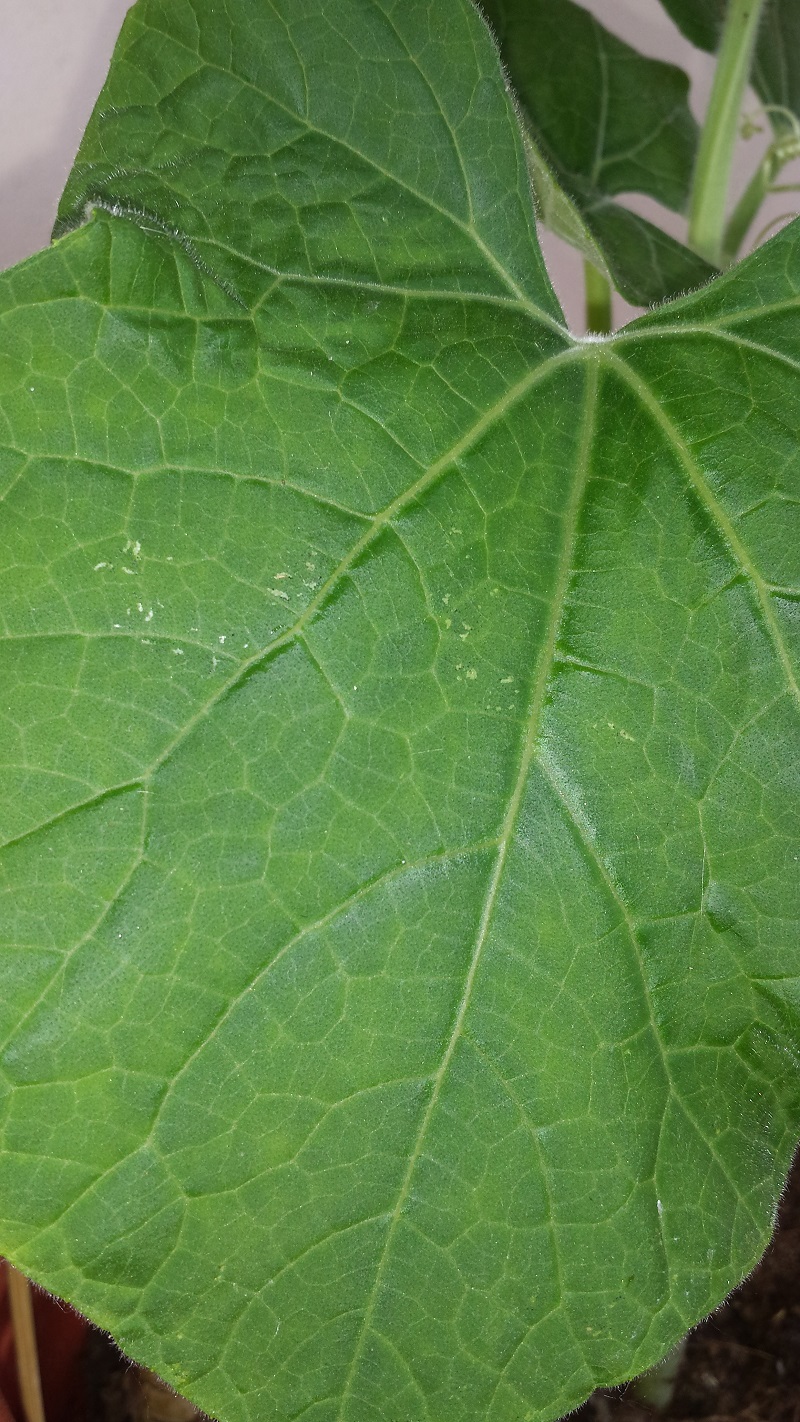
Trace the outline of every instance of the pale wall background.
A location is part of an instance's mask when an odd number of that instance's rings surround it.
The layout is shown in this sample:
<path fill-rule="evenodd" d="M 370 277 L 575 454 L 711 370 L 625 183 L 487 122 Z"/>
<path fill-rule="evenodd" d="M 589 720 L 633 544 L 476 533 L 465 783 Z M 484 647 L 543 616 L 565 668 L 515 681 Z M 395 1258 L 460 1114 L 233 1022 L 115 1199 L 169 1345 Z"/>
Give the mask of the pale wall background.
<path fill-rule="evenodd" d="M 103 79 L 129 0 L 0 0 L 0 270 L 47 245 L 58 200 Z M 650 56 L 681 63 L 692 78 L 691 102 L 698 120 L 703 118 L 713 61 L 687 44 L 656 0 L 588 0 L 587 5 L 608 28 Z M 572 330 L 583 331 L 583 295 L 581 262 L 575 253 L 545 233 L 542 247 Z M 740 190 L 756 163 L 764 141 L 756 138 L 741 144 L 737 164 L 737 182 Z M 794 194 L 771 198 L 763 222 L 794 205 Z M 659 221 L 658 204 L 632 195 L 629 206 Z M 684 220 L 662 210 L 663 225 L 677 237 L 685 235 Z M 615 321 L 619 325 L 632 314 L 632 308 L 615 296 Z M 800 180 L 800 163 L 785 171 L 784 181 Z M 757 109 L 757 99 L 750 95 L 750 106 Z"/>

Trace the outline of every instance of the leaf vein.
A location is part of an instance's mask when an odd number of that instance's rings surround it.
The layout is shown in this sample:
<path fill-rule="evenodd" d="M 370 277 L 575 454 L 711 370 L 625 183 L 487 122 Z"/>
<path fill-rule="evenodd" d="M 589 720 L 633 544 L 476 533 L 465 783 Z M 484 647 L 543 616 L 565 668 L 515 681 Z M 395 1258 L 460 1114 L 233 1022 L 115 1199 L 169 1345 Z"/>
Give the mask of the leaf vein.
<path fill-rule="evenodd" d="M 800 688 L 772 604 L 767 584 L 758 571 L 746 547 L 736 531 L 734 524 L 714 494 L 690 448 L 643 378 L 630 368 L 626 362 L 607 350 L 604 358 L 627 383 L 675 453 L 697 498 L 719 531 L 742 572 L 754 590 L 766 632 L 782 668 L 788 687 L 800 707 Z"/>
<path fill-rule="evenodd" d="M 494 865 L 485 896 L 463 988 L 439 1067 L 432 1080 L 432 1088 L 411 1149 L 408 1166 L 396 1201 L 383 1250 L 378 1261 L 375 1277 L 343 1391 L 337 1422 L 343 1422 L 345 1407 L 356 1377 L 366 1338 L 371 1328 L 396 1230 L 410 1194 L 413 1180 L 450 1065 L 462 1034 L 480 962 L 488 935 L 521 805 L 529 771 L 536 752 L 540 721 L 569 583 L 579 516 L 587 481 L 597 394 L 597 365 L 593 361 L 588 368 L 580 444 L 573 487 L 566 512 L 562 549 L 549 623 L 534 677 L 518 770 L 501 831 Z"/>

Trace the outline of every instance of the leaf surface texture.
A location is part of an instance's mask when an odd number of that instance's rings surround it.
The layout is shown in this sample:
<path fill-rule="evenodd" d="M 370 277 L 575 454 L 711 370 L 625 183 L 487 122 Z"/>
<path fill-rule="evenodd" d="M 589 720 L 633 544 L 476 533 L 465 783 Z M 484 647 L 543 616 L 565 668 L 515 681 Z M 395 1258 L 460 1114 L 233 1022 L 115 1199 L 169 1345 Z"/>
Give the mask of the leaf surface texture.
<path fill-rule="evenodd" d="M 538 253 L 523 145 L 486 27 L 465 3 L 140 1 L 130 15 L 62 206 L 60 242 L 1 279 L 2 729 L 0 1245 L 19 1265 L 83 1310 L 222 1422 L 547 1419 L 653 1362 L 742 1276 L 762 1251 L 798 1125 L 797 1021 L 798 233 L 791 227 L 732 274 L 603 343 L 576 343 L 566 331 Z"/>

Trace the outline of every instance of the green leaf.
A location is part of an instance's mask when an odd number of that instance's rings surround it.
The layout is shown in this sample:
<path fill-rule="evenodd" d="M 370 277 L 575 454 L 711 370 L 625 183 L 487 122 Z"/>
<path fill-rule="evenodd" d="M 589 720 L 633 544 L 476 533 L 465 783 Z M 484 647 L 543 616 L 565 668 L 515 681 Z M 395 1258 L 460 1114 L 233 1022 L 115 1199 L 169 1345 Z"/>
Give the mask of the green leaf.
<path fill-rule="evenodd" d="M 759 32 L 759 37 L 753 63 L 752 84 L 765 103 L 782 107 L 800 118 L 800 10 L 794 0 L 767 0 Z M 788 125 L 774 112 L 772 118 L 778 133 L 785 133 Z"/>
<path fill-rule="evenodd" d="M 531 147 L 562 190 L 563 199 L 582 219 L 582 224 L 560 221 L 560 209 L 533 178 L 544 221 L 602 268 L 607 268 L 615 285 L 631 303 L 649 305 L 706 282 L 715 271 L 703 259 L 653 224 L 609 199 L 622 192 L 641 192 L 680 212 L 686 207 L 698 137 L 697 126 L 687 104 L 688 78 L 679 68 L 643 56 L 608 32 L 593 16 L 570 0 L 486 0 L 485 10 L 497 37 L 501 54 L 521 104 Z M 588 252 L 586 235 L 603 253 L 601 263 Z"/>
<path fill-rule="evenodd" d="M 727 0 L 660 0 L 663 6 L 688 40 L 696 46 L 709 52 L 714 52 L 719 41 Z"/>
<path fill-rule="evenodd" d="M 574 342 L 564 329 L 537 250 L 522 140 L 484 24 L 464 2 L 141 0 L 130 15 L 63 207 L 64 239 L 1 279 L 2 718 L 0 1249 L 49 1288 L 67 1297 L 222 1422 L 305 1417 L 310 1422 L 514 1422 L 555 1417 L 590 1392 L 650 1365 L 748 1270 L 762 1250 L 800 1119 L 797 965 L 799 229 L 791 227 L 731 275 L 606 342 Z"/>
<path fill-rule="evenodd" d="M 761 22 L 752 71 L 751 82 L 764 103 L 781 107 L 800 117 L 800 9 L 795 0 L 767 0 Z M 687 38 L 701 49 L 714 53 L 719 41 L 725 8 L 721 0 L 662 0 L 662 4 Z M 771 117 L 779 133 L 785 132 L 788 124 L 773 112 Z"/>

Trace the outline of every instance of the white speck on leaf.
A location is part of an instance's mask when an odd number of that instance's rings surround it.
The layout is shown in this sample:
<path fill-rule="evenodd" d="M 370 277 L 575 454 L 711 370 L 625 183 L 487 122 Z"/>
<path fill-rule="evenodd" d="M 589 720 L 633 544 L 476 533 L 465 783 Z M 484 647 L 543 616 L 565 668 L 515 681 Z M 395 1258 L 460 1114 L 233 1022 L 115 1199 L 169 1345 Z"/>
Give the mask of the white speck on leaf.
<path fill-rule="evenodd" d="M 617 726 L 612 721 L 608 721 L 607 724 L 608 728 L 614 731 L 622 738 L 630 742 L 635 743 L 635 738 L 625 730 Z"/>

